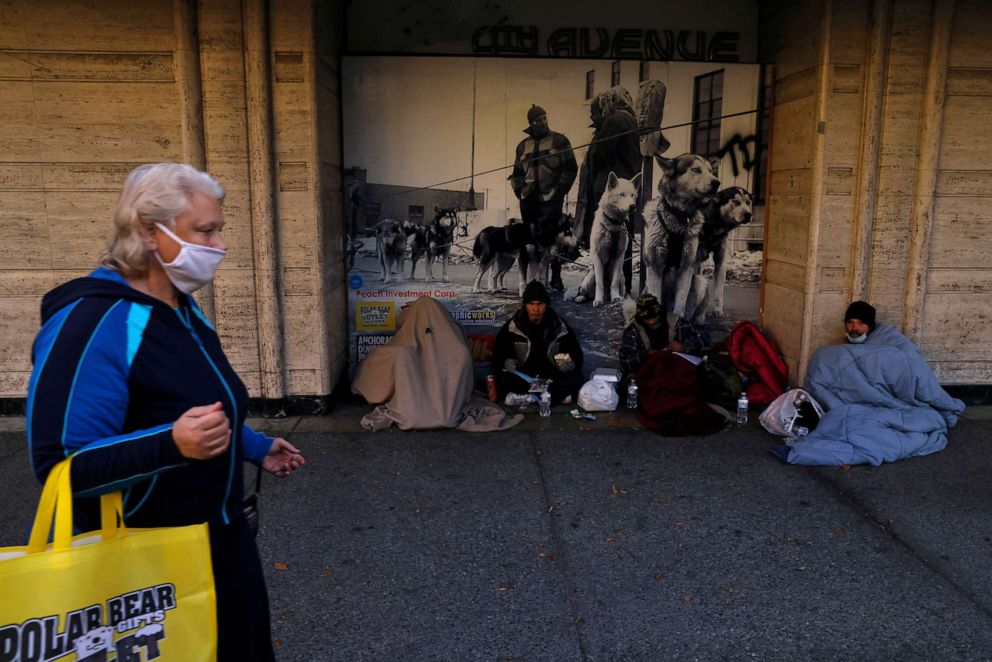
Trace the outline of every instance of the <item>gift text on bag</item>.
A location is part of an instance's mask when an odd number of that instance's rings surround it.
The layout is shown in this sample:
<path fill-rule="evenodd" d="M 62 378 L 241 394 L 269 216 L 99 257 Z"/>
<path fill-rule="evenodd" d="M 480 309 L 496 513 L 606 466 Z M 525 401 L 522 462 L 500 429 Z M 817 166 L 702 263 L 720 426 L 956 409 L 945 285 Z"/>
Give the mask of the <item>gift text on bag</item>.
<path fill-rule="evenodd" d="M 74 653 L 76 660 L 97 661 L 140 662 L 157 659 L 161 655 L 159 642 L 165 638 L 165 614 L 176 607 L 175 587 L 171 584 L 160 584 L 119 595 L 108 600 L 105 605 L 93 605 L 66 613 L 60 630 L 60 614 L 54 614 L 32 618 L 18 624 L 0 626 L 0 662 L 47 662 Z M 127 635 L 114 639 L 114 632 Z"/>

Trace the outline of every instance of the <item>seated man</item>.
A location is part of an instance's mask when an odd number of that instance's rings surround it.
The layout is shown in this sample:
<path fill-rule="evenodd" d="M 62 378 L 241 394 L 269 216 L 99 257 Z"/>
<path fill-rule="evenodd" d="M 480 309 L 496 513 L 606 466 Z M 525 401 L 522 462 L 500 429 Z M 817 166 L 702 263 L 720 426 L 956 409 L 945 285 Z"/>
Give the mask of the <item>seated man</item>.
<path fill-rule="evenodd" d="M 667 319 L 656 297 L 650 294 L 643 294 L 636 299 L 636 312 L 624 331 L 619 352 L 619 359 L 622 371 L 627 378 L 636 374 L 652 352 L 668 349 L 681 352 L 682 346 L 677 340 L 669 342 L 669 330 Z"/>
<path fill-rule="evenodd" d="M 522 404 L 527 400 L 506 394 L 522 394 L 527 397 L 531 378 L 552 379 L 550 392 L 553 405 L 569 397 L 575 399 L 583 381 L 582 373 L 583 353 L 575 335 L 568 325 L 549 307 L 550 299 L 546 289 L 540 282 L 532 281 L 526 286 L 522 299 L 522 306 L 501 328 L 496 338 L 492 361 L 498 397 L 505 398 L 507 404 Z"/>
<path fill-rule="evenodd" d="M 955 425 L 965 405 L 945 392 L 916 345 L 891 326 L 876 324 L 876 310 L 862 300 L 849 305 L 845 317 L 847 343 L 822 347 L 811 357 L 804 388 L 827 410 L 814 431 L 791 446 L 776 447 L 775 451 L 784 460 L 792 464 L 821 465 L 870 464 L 877 465 L 907 457 L 926 455 L 943 449 L 947 442 L 947 430 Z"/>

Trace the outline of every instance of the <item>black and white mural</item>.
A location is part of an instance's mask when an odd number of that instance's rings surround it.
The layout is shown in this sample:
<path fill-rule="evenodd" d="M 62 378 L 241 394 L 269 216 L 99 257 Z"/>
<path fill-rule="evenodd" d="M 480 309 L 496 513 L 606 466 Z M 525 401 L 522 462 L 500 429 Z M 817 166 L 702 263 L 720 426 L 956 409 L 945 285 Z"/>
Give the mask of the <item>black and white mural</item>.
<path fill-rule="evenodd" d="M 572 325 L 586 350 L 587 369 L 614 365 L 624 322 L 623 301 L 646 291 L 656 294 L 672 314 L 714 342 L 739 320 L 757 318 L 762 243 L 761 166 L 760 67 L 718 62 L 391 56 L 348 56 L 342 62 L 345 178 L 353 368 L 372 348 L 389 340 L 401 306 L 425 294 L 441 301 L 467 332 L 480 367 L 486 365 L 490 338 L 519 305 L 523 284 L 535 278 L 547 284 L 554 308 Z"/>

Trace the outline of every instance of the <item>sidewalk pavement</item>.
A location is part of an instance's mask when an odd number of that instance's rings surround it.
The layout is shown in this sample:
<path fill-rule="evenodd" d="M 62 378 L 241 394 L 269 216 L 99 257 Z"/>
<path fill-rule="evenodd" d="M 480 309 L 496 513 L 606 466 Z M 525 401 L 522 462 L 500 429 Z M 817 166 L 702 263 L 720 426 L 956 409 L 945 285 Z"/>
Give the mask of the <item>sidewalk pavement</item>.
<path fill-rule="evenodd" d="M 504 432 L 470 434 L 450 430 L 365 432 L 357 422 L 370 406 L 345 405 L 328 416 L 252 421 L 271 433 L 287 436 L 304 451 L 309 463 L 290 479 L 263 479 L 259 544 L 267 576 L 279 660 L 992 660 L 992 483 L 992 407 L 970 407 L 943 452 L 879 467 L 818 468 L 786 466 L 767 452 L 777 441 L 752 422 L 701 438 L 664 438 L 638 428 L 631 414 L 601 416 L 597 422 L 573 421 L 562 406 L 542 420 L 533 407 L 522 425 Z M 0 419 L 0 543 L 19 544 L 40 492 L 29 471 L 21 419 Z"/>

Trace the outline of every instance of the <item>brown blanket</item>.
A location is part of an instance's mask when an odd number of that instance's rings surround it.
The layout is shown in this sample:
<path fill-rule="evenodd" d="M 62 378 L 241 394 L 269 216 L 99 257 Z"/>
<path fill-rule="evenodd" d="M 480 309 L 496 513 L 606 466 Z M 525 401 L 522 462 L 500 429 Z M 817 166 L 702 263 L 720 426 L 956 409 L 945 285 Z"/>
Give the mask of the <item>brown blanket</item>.
<path fill-rule="evenodd" d="M 470 431 L 498 430 L 513 426 L 520 421 L 519 417 L 508 418 L 498 407 L 481 405 L 479 401 L 472 402 L 473 378 L 472 359 L 461 328 L 437 301 L 429 297 L 421 297 L 400 311 L 397 333 L 388 344 L 376 349 L 361 362 L 352 384 L 352 391 L 365 397 L 369 403 L 380 405 L 362 421 L 367 429 L 380 429 L 394 423 L 402 429 L 422 429 L 456 427 Z"/>

